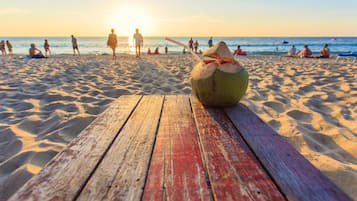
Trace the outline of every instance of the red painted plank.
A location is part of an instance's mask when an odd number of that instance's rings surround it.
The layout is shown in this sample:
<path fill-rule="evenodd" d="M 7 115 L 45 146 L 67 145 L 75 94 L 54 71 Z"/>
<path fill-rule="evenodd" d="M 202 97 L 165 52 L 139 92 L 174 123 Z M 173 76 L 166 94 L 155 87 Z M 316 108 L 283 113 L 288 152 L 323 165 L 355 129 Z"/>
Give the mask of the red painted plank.
<path fill-rule="evenodd" d="M 259 164 L 253 154 L 246 145 L 233 125 L 225 114 L 221 109 L 205 108 L 196 98 L 192 97 L 191 99 L 193 111 L 205 159 L 212 190 L 215 200 L 272 200 L 276 201 L 285 199 L 271 179 Z"/>
<path fill-rule="evenodd" d="M 200 153 L 195 125 L 193 120 L 188 96 L 166 96 L 158 133 L 144 191 L 143 200 L 150 200 L 154 201 L 165 200 L 179 201 L 188 200 L 210 200 L 210 197 L 207 185 Z"/>
<path fill-rule="evenodd" d="M 284 139 L 245 106 L 240 103 L 237 107 L 224 109 L 244 138 L 248 143 L 258 158 L 282 190 L 285 195 L 289 200 L 324 201 L 347 200 L 352 200 L 348 196 L 333 183 L 300 154 Z"/>

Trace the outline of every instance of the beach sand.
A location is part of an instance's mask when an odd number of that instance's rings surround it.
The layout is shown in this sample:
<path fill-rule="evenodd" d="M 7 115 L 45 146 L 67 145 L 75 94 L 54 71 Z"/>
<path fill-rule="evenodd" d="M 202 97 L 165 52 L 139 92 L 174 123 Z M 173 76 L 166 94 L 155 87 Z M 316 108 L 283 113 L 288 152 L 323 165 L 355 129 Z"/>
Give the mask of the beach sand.
<path fill-rule="evenodd" d="M 137 59 L 132 55 L 121 54 L 117 62 L 112 61 L 110 55 L 85 55 L 78 57 L 70 55 L 59 55 L 46 59 L 30 60 L 20 56 L 0 57 L 0 200 L 5 200 L 35 174 L 36 174 L 84 128 L 109 106 L 112 101 L 122 95 L 133 94 L 191 94 L 189 74 L 195 62 L 190 55 L 143 55 L 141 59 Z M 237 58 L 250 73 L 249 91 L 242 101 L 288 141 L 313 164 L 353 198 L 357 200 L 357 120 L 357 62 L 343 61 L 336 62 L 332 59 L 298 59 L 275 56 L 252 55 L 252 56 Z"/>

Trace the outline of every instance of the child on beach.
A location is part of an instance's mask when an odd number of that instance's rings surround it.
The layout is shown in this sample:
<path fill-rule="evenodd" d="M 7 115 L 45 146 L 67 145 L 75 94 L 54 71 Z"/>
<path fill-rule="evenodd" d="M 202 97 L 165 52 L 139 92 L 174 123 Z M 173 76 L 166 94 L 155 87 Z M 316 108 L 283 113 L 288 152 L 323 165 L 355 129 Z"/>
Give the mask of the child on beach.
<path fill-rule="evenodd" d="M 78 54 L 80 57 L 80 54 L 78 46 L 77 39 L 73 36 L 75 35 L 71 35 L 72 40 L 72 44 L 74 55 L 76 55 L 75 51 L 76 49 Z"/>
<path fill-rule="evenodd" d="M 211 36 L 210 39 L 208 41 L 208 47 L 212 47 L 213 45 L 213 40 Z"/>
<path fill-rule="evenodd" d="M 143 46 L 143 36 L 139 33 L 139 29 L 137 27 L 135 34 L 133 35 L 133 39 L 135 43 L 135 47 L 136 57 L 140 57 L 141 46 L 142 48 Z"/>
<path fill-rule="evenodd" d="M 0 43 L 0 49 L 2 53 L 2 56 L 6 56 L 5 42 L 3 39 Z"/>
<path fill-rule="evenodd" d="M 6 45 L 8 49 L 10 55 L 14 54 L 13 53 L 12 51 L 13 47 L 11 43 L 10 44 L 9 40 L 6 40 Z"/>
<path fill-rule="evenodd" d="M 30 58 L 45 58 L 45 57 L 39 49 L 37 48 L 36 47 L 34 43 L 32 43 L 29 50 L 29 54 Z"/>
<path fill-rule="evenodd" d="M 188 43 L 189 47 L 193 52 L 193 39 L 191 37 Z"/>
<path fill-rule="evenodd" d="M 50 46 L 47 39 L 46 38 L 44 44 L 45 54 L 47 58 L 47 51 L 51 57 L 51 55 Z"/>
<path fill-rule="evenodd" d="M 193 45 L 194 45 L 195 53 L 199 53 L 197 52 L 198 50 L 199 44 L 197 40 L 196 40 Z"/>
<path fill-rule="evenodd" d="M 116 58 L 116 53 L 115 51 L 117 46 L 118 46 L 117 36 L 118 35 L 114 34 L 114 29 L 111 29 L 111 33 L 109 34 L 107 42 L 107 46 L 111 48 L 112 50 L 113 60 L 117 59 Z"/>

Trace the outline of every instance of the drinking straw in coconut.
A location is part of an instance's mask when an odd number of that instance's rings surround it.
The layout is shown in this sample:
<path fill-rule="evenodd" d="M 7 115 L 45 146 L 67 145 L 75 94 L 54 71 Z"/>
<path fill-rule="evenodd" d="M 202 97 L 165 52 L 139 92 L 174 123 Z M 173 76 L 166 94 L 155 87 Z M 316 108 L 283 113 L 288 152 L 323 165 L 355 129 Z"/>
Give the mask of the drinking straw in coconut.
<path fill-rule="evenodd" d="M 190 52 L 198 62 L 202 61 L 202 59 L 194 52 L 186 45 L 180 42 L 174 40 L 170 38 L 167 37 L 165 38 L 166 40 L 178 45 L 183 47 L 189 50 Z"/>

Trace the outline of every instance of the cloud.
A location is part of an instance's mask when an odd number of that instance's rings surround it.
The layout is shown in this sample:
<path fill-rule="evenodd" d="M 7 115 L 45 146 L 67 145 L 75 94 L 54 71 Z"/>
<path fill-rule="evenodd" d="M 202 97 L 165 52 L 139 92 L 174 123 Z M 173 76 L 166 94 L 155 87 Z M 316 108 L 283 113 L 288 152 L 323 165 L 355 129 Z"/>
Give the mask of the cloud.
<path fill-rule="evenodd" d="M 20 8 L 0 8 L 0 16 L 9 15 L 13 15 L 24 14 L 28 13 L 28 11 Z"/>

